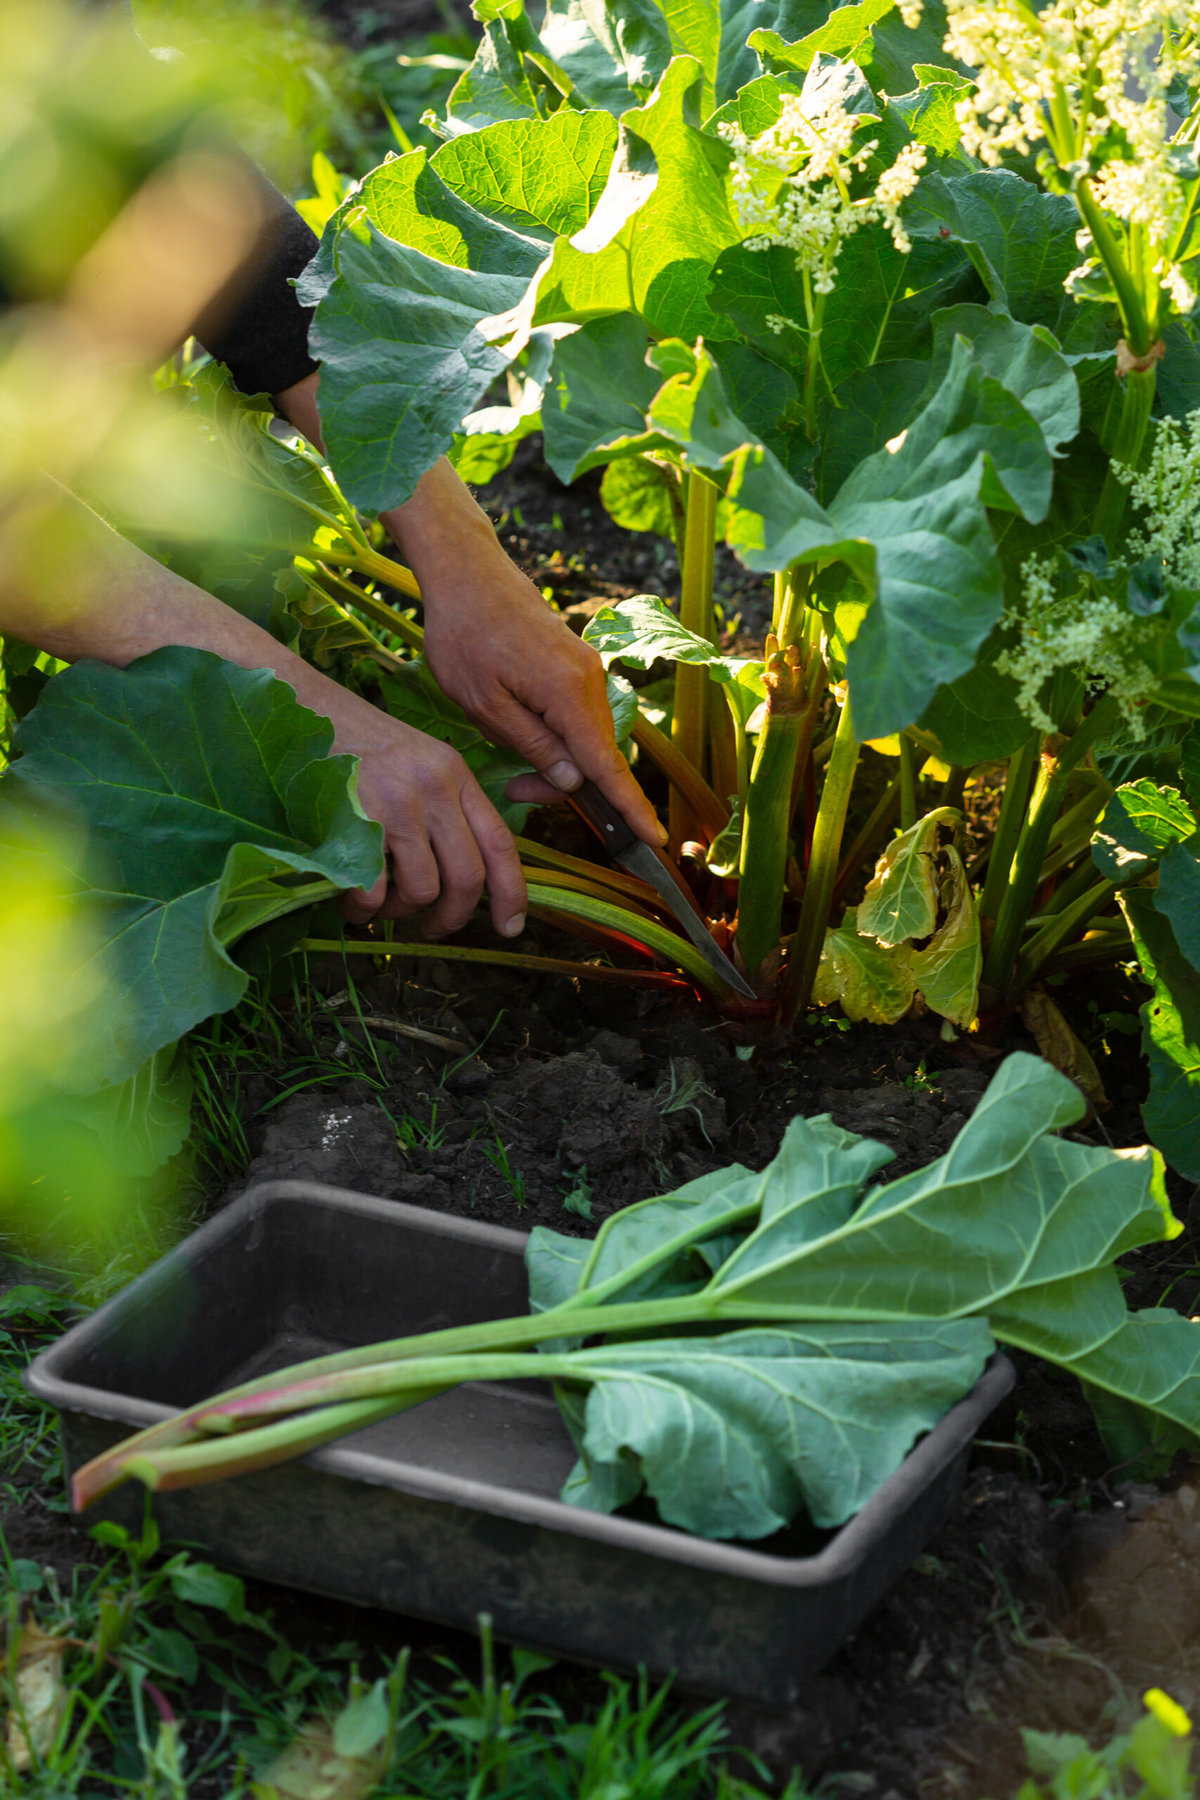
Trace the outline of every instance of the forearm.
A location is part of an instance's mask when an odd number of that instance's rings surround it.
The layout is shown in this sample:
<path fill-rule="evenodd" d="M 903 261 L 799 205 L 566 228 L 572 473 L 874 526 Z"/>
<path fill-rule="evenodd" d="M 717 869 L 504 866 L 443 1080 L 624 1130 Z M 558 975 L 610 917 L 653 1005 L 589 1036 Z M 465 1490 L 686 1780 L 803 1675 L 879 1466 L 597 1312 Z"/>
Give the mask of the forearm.
<path fill-rule="evenodd" d="M 410 500 L 381 514 L 380 519 L 421 585 L 429 588 L 425 603 L 437 606 L 437 572 L 444 567 L 449 555 L 461 556 L 467 563 L 476 553 L 494 559 L 500 552 L 491 521 L 446 459 L 442 457 L 420 480 Z M 279 411 L 314 444 L 323 449 L 318 404 L 319 374 L 315 372 L 274 398 Z"/>
<path fill-rule="evenodd" d="M 208 650 L 245 668 L 268 668 L 291 686 L 302 702 L 348 728 L 347 693 L 262 629 L 208 593 L 169 570 L 125 540 L 79 499 L 46 479 L 23 515 L 11 515 L 0 538 L 0 635 L 14 635 L 68 663 L 89 657 L 121 667 L 165 645 L 183 645 Z M 48 541 L 50 527 L 56 547 L 69 546 L 59 569 L 48 571 L 44 559 L 21 554 L 21 545 Z"/>

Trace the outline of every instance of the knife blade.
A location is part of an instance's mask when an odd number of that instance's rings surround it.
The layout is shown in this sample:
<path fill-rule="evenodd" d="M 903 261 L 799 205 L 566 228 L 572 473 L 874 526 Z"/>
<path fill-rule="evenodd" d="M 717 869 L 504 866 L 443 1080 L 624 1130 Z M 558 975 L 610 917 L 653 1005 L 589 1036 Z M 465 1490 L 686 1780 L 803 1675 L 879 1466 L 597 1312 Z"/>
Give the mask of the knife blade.
<path fill-rule="evenodd" d="M 711 967 L 729 987 L 745 998 L 755 999 L 758 995 L 720 948 L 667 855 L 640 840 L 595 783 L 586 779 L 580 787 L 566 796 L 581 817 L 596 832 L 615 862 L 653 887 L 664 900 L 691 942 L 699 949 Z"/>

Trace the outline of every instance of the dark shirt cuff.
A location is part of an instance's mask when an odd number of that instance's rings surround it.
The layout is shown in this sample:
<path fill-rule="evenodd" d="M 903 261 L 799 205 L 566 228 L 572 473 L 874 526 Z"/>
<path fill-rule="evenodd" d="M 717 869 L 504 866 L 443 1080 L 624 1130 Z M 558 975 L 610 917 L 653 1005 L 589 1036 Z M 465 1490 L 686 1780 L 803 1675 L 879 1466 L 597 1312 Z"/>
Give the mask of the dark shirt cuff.
<path fill-rule="evenodd" d="M 308 330 L 314 309 L 301 306 L 291 283 L 314 257 L 319 240 L 278 191 L 255 169 L 254 174 L 261 196 L 263 218 L 256 244 L 244 263 L 197 318 L 192 331 L 207 352 L 228 366 L 235 384 L 243 393 L 277 395 L 319 368 L 308 349 Z"/>

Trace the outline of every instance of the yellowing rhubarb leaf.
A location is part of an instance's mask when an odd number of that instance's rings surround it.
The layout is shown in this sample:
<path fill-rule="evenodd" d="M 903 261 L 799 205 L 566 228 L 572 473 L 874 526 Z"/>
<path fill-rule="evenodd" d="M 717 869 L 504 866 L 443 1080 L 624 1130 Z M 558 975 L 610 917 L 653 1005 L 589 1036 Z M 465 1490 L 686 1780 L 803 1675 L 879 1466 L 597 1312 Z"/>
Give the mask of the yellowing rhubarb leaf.
<path fill-rule="evenodd" d="M 271 1763 L 259 1778 L 260 1790 L 278 1800 L 360 1800 L 378 1786 L 383 1774 L 382 1759 L 377 1751 L 363 1755 L 339 1755 L 334 1747 L 333 1728 L 324 1719 L 312 1719 L 301 1727 L 295 1738 Z"/>
<path fill-rule="evenodd" d="M 940 907 L 946 917 L 924 949 L 911 953 L 911 971 L 917 989 L 930 1009 L 965 1030 L 976 1017 L 982 953 L 978 916 L 962 860 L 954 846 L 947 846 L 942 853 L 948 866 L 938 882 Z"/>
<path fill-rule="evenodd" d="M 847 908 L 841 926 L 828 930 L 812 992 L 814 1003 L 826 1005 L 838 1002 L 848 1019 L 878 1023 L 894 1023 L 909 1009 L 914 993 L 910 948 L 906 943 L 896 948 L 883 947 L 872 937 L 861 935 L 857 924 L 862 909 Z"/>
<path fill-rule="evenodd" d="M 1028 990 L 1021 1002 L 1022 1020 L 1035 1038 L 1040 1052 L 1046 1060 L 1074 1081 L 1093 1107 L 1104 1107 L 1109 1104 L 1096 1064 L 1090 1053 L 1073 1031 L 1056 1003 L 1040 987 Z"/>
<path fill-rule="evenodd" d="M 907 940 L 929 938 L 936 930 L 938 905 L 937 874 L 934 861 L 939 827 L 956 828 L 961 824 L 961 815 L 955 809 L 942 807 L 930 813 L 892 841 L 884 850 L 858 909 L 859 930 L 886 947 L 900 946 Z"/>

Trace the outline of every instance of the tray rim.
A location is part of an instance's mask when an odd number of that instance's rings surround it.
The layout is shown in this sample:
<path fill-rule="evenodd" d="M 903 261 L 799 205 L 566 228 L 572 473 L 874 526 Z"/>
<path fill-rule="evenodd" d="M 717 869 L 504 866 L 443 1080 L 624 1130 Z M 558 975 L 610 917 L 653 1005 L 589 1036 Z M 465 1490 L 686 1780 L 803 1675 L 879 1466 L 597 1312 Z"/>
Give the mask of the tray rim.
<path fill-rule="evenodd" d="M 913 1501 L 968 1446 L 978 1427 L 1015 1383 L 1015 1370 L 1007 1355 L 997 1349 L 974 1386 L 908 1454 L 901 1465 L 821 1549 L 811 1556 L 785 1558 L 726 1541 L 703 1539 L 678 1528 L 595 1512 L 523 1490 L 458 1477 L 353 1448 L 353 1438 L 318 1448 L 297 1461 L 329 1475 L 421 1499 L 468 1508 L 657 1559 L 679 1562 L 765 1587 L 796 1589 L 828 1586 L 850 1578 Z M 247 1227 L 253 1252 L 255 1229 L 275 1202 L 314 1201 L 351 1216 L 370 1218 L 523 1256 L 528 1233 L 315 1182 L 274 1180 L 253 1185 L 167 1252 L 115 1296 L 73 1326 L 31 1362 L 22 1377 L 29 1392 L 59 1412 L 107 1420 L 139 1430 L 173 1416 L 172 1407 L 69 1380 L 58 1369 L 105 1335 L 114 1324 L 136 1318 L 186 1267 Z"/>

